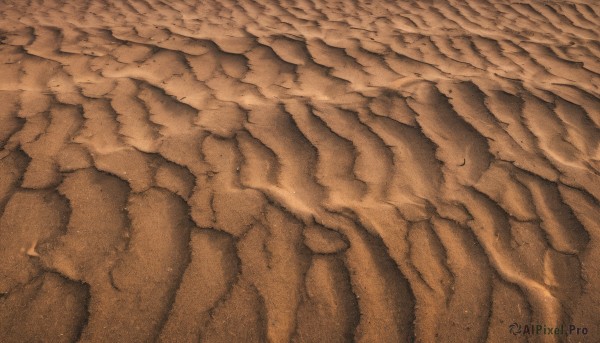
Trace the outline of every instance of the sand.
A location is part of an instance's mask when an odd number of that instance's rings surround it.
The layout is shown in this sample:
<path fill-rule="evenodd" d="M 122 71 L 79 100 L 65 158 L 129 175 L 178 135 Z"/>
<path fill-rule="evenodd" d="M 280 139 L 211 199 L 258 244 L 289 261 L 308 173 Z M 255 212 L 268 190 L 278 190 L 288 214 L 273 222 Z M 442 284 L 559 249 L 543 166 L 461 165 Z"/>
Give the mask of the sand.
<path fill-rule="evenodd" d="M 600 3 L 593 0 L 432 0 L 428 1 L 330 0 L 81 0 L 0 0 L 0 342 L 600 342 Z M 532 325 L 581 329 L 579 334 L 527 334 L 525 328 Z"/>

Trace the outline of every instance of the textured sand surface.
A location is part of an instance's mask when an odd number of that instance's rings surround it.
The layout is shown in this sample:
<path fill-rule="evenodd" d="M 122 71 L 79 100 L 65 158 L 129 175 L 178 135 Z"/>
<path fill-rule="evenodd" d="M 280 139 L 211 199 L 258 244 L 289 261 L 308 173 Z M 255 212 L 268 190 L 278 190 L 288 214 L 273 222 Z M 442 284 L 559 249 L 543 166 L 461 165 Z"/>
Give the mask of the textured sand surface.
<path fill-rule="evenodd" d="M 600 342 L 600 4 L 593 0 L 450 0 L 446 1 L 288 0 L 261 1 L 131 0 L 32 1 L 0 0 L 0 342 L 566 342 Z M 573 324 L 588 328 L 587 336 L 512 336 L 508 327 L 512 323 L 556 326 Z"/>

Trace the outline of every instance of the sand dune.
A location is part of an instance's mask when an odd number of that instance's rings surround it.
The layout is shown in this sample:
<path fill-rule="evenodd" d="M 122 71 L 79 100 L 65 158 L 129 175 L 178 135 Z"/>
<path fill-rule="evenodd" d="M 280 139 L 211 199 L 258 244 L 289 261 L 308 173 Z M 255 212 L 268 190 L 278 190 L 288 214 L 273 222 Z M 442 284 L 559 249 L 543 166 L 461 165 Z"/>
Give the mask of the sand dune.
<path fill-rule="evenodd" d="M 0 342 L 600 342 L 600 6 L 593 0 L 370 1 L 304 0 L 172 0 L 41 0 L 0 2 Z M 512 335 L 510 324 L 586 328 L 586 335 Z"/>

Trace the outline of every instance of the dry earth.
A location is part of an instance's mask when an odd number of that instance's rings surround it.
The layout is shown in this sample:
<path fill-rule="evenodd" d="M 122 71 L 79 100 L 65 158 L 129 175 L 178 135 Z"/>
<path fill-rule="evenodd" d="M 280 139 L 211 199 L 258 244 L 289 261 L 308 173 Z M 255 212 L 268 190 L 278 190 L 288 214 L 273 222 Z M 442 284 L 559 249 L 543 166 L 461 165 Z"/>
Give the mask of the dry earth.
<path fill-rule="evenodd" d="M 435 0 L 426 1 L 308 0 L 240 1 L 144 0 L 30 1 L 0 0 L 0 342 L 547 342 L 600 342 L 600 6 L 597 1 Z M 586 336 L 512 336 L 508 329 L 512 324 L 577 325 L 588 329 Z"/>

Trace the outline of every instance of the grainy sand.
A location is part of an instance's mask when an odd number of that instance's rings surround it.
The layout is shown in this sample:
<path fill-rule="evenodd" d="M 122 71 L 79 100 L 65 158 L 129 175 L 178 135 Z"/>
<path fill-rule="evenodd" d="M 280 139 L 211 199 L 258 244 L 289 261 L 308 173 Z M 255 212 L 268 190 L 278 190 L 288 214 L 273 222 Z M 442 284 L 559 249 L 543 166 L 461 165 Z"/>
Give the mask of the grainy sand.
<path fill-rule="evenodd" d="M 593 0 L 437 0 L 433 1 L 335 0 L 130 0 L 32 1 L 0 0 L 0 342 L 413 342 L 600 342 L 600 4 Z M 587 327 L 587 336 L 511 335 L 511 323 Z"/>

